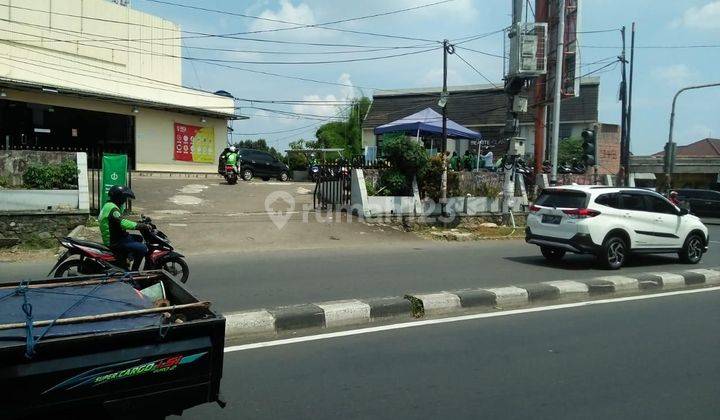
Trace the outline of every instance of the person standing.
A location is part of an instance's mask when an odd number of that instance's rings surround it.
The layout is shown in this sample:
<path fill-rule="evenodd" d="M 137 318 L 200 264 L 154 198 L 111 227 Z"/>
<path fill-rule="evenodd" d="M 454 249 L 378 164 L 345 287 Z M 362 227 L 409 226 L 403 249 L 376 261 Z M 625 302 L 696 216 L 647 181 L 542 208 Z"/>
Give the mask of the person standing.
<path fill-rule="evenodd" d="M 483 152 L 484 152 L 481 156 L 483 160 L 484 164 L 484 167 L 488 170 L 493 170 L 494 168 L 494 155 L 492 151 L 489 147 L 486 147 Z"/>
<path fill-rule="evenodd" d="M 457 171 L 459 167 L 459 159 L 457 153 L 458 152 L 454 152 L 453 151 L 452 156 L 450 159 L 450 169 L 454 171 Z"/>

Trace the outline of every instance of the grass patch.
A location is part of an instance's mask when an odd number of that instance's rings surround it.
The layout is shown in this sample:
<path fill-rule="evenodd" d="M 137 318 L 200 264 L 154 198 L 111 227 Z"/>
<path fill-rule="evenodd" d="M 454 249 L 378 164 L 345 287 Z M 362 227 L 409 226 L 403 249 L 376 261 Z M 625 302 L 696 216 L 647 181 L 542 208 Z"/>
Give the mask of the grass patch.
<path fill-rule="evenodd" d="M 18 249 L 23 250 L 41 250 L 55 248 L 59 245 L 55 238 L 41 238 L 37 235 L 33 235 L 28 239 L 23 241 L 18 245 Z"/>

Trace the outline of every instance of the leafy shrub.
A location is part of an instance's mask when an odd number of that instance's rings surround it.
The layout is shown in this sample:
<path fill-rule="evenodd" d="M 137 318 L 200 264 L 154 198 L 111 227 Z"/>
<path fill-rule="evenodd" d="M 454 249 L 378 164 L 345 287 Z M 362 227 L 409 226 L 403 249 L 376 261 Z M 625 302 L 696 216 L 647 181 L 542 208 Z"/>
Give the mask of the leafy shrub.
<path fill-rule="evenodd" d="M 382 195 L 393 196 L 400 196 L 409 195 L 409 184 L 407 176 L 398 169 L 392 168 L 383 172 L 380 178 L 380 182 L 383 187 L 382 191 L 380 191 Z"/>
<path fill-rule="evenodd" d="M 385 159 L 395 168 L 401 171 L 406 175 L 413 176 L 417 174 L 427 166 L 428 162 L 428 155 L 423 145 L 415 140 L 409 138 L 402 133 L 384 135 L 383 139 L 382 150 Z"/>
<path fill-rule="evenodd" d="M 78 169 L 75 161 L 67 159 L 58 164 L 52 163 L 47 164 L 41 163 L 34 163 L 29 166 L 23 176 L 23 182 L 26 188 L 35 189 L 76 189 L 78 185 Z"/>
<path fill-rule="evenodd" d="M 366 189 L 368 196 L 373 196 L 377 195 L 376 187 L 375 186 L 373 181 L 369 179 L 366 179 L 365 182 Z"/>
<path fill-rule="evenodd" d="M 419 177 L 426 171 L 428 163 L 428 155 L 422 144 L 405 136 L 403 133 L 390 133 L 383 136 L 382 153 L 384 158 L 389 164 L 390 168 L 383 171 L 380 178 L 380 185 L 383 187 L 378 191 L 384 195 L 410 195 L 411 191 L 411 183 L 415 175 Z"/>

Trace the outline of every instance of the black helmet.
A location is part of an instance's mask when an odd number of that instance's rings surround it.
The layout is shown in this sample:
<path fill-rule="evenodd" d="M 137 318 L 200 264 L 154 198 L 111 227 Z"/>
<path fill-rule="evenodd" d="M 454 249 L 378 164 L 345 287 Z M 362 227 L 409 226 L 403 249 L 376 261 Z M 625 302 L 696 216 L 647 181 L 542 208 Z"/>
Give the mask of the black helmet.
<path fill-rule="evenodd" d="M 109 189 L 108 194 L 108 198 L 114 203 L 118 205 L 122 205 L 128 199 L 135 199 L 135 195 L 131 189 L 125 186 L 119 185 L 114 185 Z"/>

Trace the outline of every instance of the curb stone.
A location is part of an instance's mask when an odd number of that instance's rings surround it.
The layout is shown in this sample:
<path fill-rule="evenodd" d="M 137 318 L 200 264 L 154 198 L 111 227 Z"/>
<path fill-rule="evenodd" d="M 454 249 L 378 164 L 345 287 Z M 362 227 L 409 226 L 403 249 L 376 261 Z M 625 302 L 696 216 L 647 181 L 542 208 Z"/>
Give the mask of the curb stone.
<path fill-rule="evenodd" d="M 515 308 L 544 303 L 551 304 L 563 299 L 588 300 L 599 295 L 603 297 L 614 294 L 641 293 L 645 291 L 672 290 L 720 284 L 720 266 L 709 269 L 691 269 L 675 273 L 655 272 L 606 276 L 582 280 L 560 280 L 514 286 L 437 292 L 378 298 L 340 300 L 244 311 L 224 314 L 226 321 L 226 337 L 237 337 L 261 334 L 272 335 L 315 328 L 328 328 L 352 326 L 361 326 L 388 319 L 411 321 L 420 315 L 446 315 L 474 309 L 486 310 Z M 413 303 L 421 306 L 413 311 Z"/>

